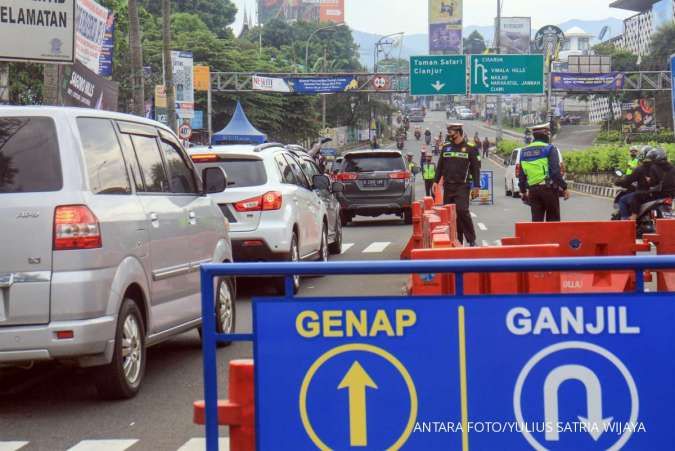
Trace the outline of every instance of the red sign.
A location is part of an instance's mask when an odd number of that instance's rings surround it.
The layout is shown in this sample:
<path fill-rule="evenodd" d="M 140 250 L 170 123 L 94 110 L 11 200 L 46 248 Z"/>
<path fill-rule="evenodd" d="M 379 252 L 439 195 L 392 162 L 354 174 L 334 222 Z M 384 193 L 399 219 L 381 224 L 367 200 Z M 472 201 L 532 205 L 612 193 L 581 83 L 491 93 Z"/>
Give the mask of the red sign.
<path fill-rule="evenodd" d="M 179 137 L 184 140 L 188 140 L 191 136 L 192 134 L 192 130 L 190 126 L 186 124 L 184 124 L 179 127 Z"/>
<path fill-rule="evenodd" d="M 386 90 L 390 89 L 390 78 L 385 76 L 375 76 L 377 77 L 373 78 L 372 83 L 374 88 L 379 91 Z"/>
<path fill-rule="evenodd" d="M 344 23 L 345 19 L 344 10 L 344 0 L 321 0 L 320 9 L 320 22 Z"/>

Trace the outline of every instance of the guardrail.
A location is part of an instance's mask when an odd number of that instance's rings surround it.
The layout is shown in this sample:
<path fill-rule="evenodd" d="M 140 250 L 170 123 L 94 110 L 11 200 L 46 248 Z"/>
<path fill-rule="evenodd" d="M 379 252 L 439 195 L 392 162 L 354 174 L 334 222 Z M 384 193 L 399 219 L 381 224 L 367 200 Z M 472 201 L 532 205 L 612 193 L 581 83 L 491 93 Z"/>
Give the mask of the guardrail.
<path fill-rule="evenodd" d="M 369 275 L 392 274 L 448 273 L 454 275 L 454 298 L 458 301 L 475 298 L 464 293 L 464 274 L 489 272 L 504 273 L 535 271 L 633 271 L 635 275 L 635 291 L 616 295 L 624 299 L 642 296 L 658 296 L 658 293 L 645 295 L 644 272 L 675 269 L 675 256 L 636 257 L 635 256 L 616 257 L 487 259 L 483 260 L 464 260 L 372 261 L 313 263 L 264 263 L 242 264 L 209 264 L 201 266 L 202 306 L 203 317 L 204 407 L 207 451 L 218 451 L 218 396 L 216 354 L 216 344 L 220 342 L 241 341 L 257 341 L 255 318 L 251 334 L 220 334 L 216 332 L 214 312 L 214 278 L 222 276 L 247 276 L 252 277 L 281 276 L 285 278 L 286 294 L 277 301 L 304 300 L 293 295 L 292 275 L 316 276 L 327 275 Z M 393 299 L 373 297 L 366 302 L 378 300 L 389 301 Z M 551 297 L 562 298 L 572 295 L 558 294 Z M 348 301 L 351 299 L 335 297 L 339 301 Z M 527 299 L 530 295 L 520 295 L 519 299 Z M 408 300 L 430 299 L 412 297 Z M 259 426 L 259 419 L 256 420 L 256 431 Z M 437 299 L 446 299 L 450 296 L 442 296 Z"/>

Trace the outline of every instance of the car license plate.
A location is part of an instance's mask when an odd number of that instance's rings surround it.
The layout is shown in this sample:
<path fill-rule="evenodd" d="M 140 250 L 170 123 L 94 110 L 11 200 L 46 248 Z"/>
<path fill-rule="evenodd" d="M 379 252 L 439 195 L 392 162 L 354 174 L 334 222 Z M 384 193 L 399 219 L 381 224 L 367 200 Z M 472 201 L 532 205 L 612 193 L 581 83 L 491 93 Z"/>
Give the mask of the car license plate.
<path fill-rule="evenodd" d="M 362 183 L 364 187 L 381 187 L 385 185 L 385 180 L 383 179 L 372 179 L 368 180 L 363 180 Z"/>

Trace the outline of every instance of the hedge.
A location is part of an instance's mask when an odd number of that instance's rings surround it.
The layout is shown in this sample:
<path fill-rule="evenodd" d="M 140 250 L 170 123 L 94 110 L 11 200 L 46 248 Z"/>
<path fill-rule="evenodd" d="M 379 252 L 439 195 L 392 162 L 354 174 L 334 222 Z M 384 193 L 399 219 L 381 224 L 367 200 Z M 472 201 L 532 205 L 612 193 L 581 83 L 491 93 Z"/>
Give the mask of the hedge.
<path fill-rule="evenodd" d="M 675 143 L 675 136 L 671 130 L 663 130 L 659 132 L 645 133 L 635 134 L 631 135 L 631 139 L 632 143 L 641 143 L 645 144 L 650 143 Z M 596 139 L 596 144 L 615 144 L 624 142 L 624 134 L 620 131 L 608 131 L 604 130 L 599 133 Z"/>
<path fill-rule="evenodd" d="M 563 158 L 565 162 L 566 171 L 571 174 L 588 174 L 602 172 L 611 172 L 617 169 L 625 171 L 628 159 L 629 159 L 628 146 L 622 145 L 597 145 L 581 151 L 568 151 L 563 153 Z M 659 144 L 659 146 L 664 148 L 667 152 L 671 161 L 675 161 L 675 144 Z"/>
<path fill-rule="evenodd" d="M 516 141 L 506 139 L 502 139 L 497 146 L 497 153 L 500 157 L 505 158 L 509 157 L 514 150 L 520 147 L 525 146 L 521 143 Z"/>

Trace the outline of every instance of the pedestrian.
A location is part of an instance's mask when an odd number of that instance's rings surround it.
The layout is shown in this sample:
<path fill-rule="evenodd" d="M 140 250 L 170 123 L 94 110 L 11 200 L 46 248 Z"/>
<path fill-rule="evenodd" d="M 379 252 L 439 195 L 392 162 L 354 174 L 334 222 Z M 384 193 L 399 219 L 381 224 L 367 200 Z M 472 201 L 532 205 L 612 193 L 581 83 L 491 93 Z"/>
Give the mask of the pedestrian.
<path fill-rule="evenodd" d="M 435 182 L 436 176 L 436 166 L 433 162 L 432 154 L 426 154 L 425 159 L 421 167 L 425 188 L 426 196 L 433 196 L 432 188 Z"/>
<path fill-rule="evenodd" d="M 374 150 L 379 149 L 380 147 L 378 143 L 377 138 L 376 136 L 373 136 L 371 144 L 371 149 Z"/>
<path fill-rule="evenodd" d="M 464 243 L 464 237 L 470 247 L 476 246 L 476 235 L 469 209 L 470 200 L 477 198 L 480 193 L 480 163 L 478 151 L 473 143 L 467 142 L 463 128 L 463 124 L 455 123 L 448 125 L 448 135 L 449 141 L 445 143 L 439 160 L 434 182 L 439 183 L 443 178 L 444 196 L 444 204 L 455 204 L 457 211 L 457 233 L 459 241 Z M 473 180 L 473 187 L 468 181 Z"/>
<path fill-rule="evenodd" d="M 482 148 L 484 157 L 487 158 L 489 157 L 489 151 L 491 144 L 488 137 L 486 136 L 484 140 Z"/>
<path fill-rule="evenodd" d="M 476 132 L 474 136 L 474 144 L 479 153 L 479 157 L 481 155 L 485 156 L 482 153 L 482 142 L 479 136 L 478 132 Z"/>
<path fill-rule="evenodd" d="M 561 173 L 559 151 L 551 142 L 551 129 L 549 123 L 538 126 L 532 127 L 532 132 L 534 140 L 532 144 L 521 151 L 520 162 L 519 186 L 523 202 L 531 207 L 532 222 L 559 222 L 561 218 L 559 197 L 561 192 L 565 200 L 569 199 L 570 195 Z"/>
<path fill-rule="evenodd" d="M 625 172 L 626 175 L 630 175 L 633 173 L 640 163 L 638 158 L 638 154 L 640 149 L 636 146 L 631 146 L 629 150 L 630 158 L 627 163 L 627 166 Z"/>

